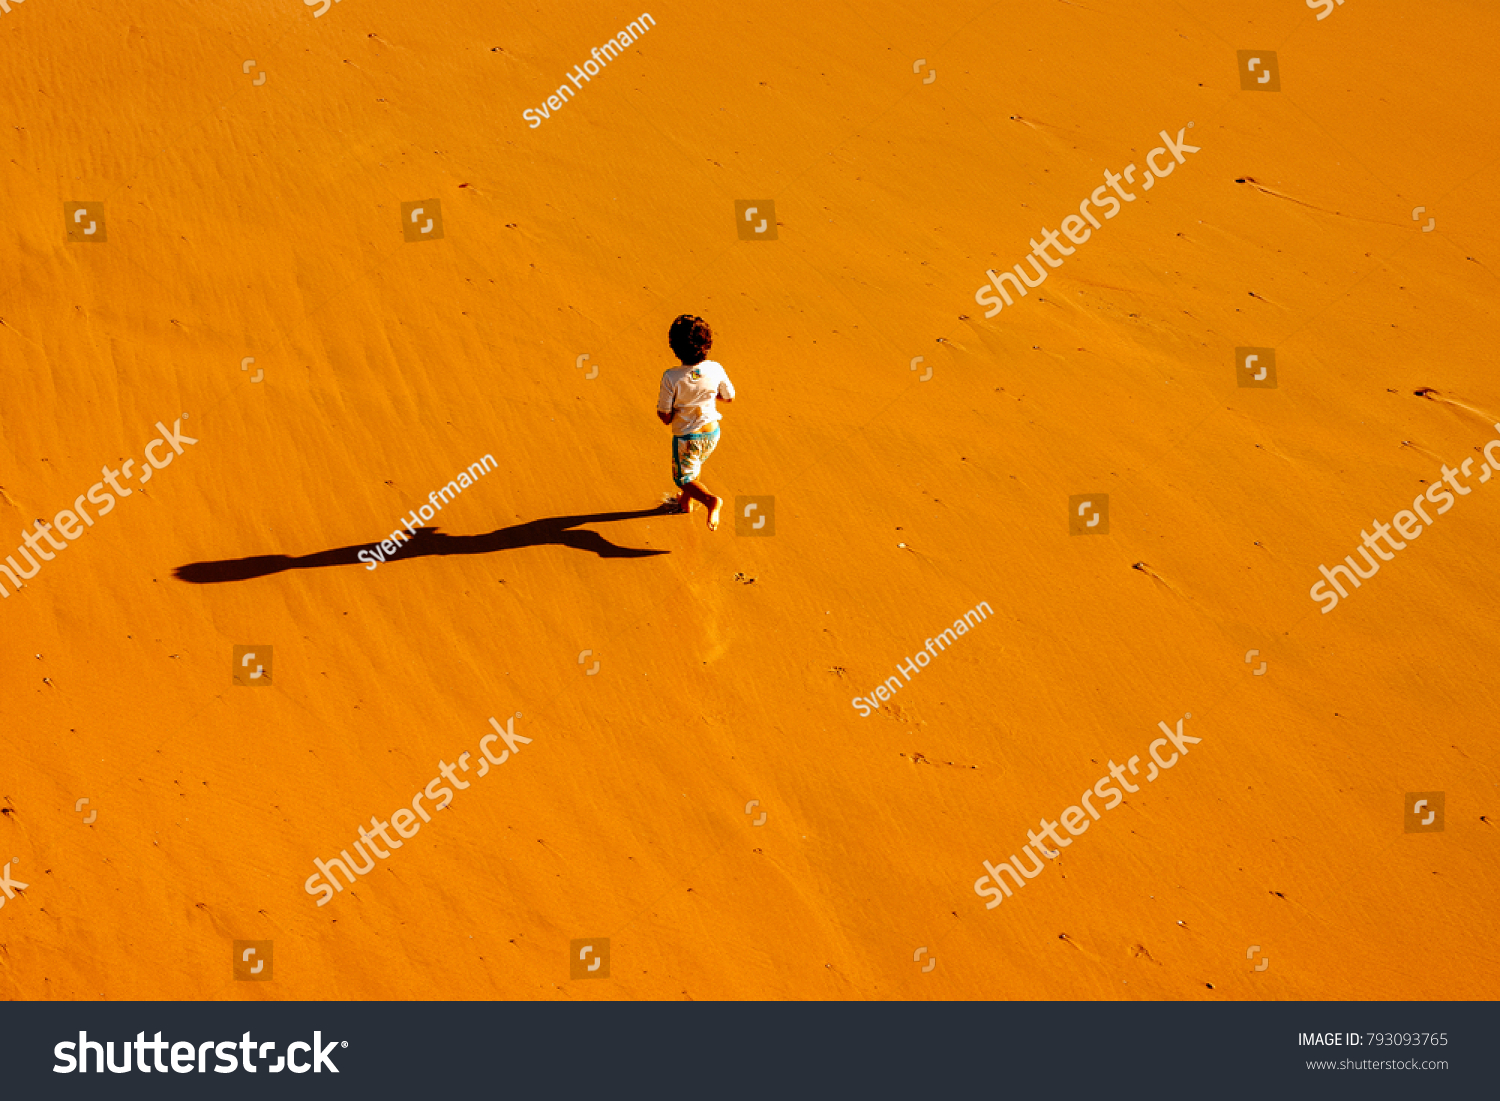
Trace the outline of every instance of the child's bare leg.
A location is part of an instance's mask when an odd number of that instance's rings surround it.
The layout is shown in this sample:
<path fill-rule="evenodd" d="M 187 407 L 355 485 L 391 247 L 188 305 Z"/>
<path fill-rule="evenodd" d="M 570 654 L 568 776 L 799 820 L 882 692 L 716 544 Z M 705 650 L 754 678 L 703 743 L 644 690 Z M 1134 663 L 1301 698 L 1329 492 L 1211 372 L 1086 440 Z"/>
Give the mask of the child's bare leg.
<path fill-rule="evenodd" d="M 700 483 L 694 481 L 688 483 L 684 488 L 684 492 L 704 505 L 709 511 L 707 523 L 711 531 L 717 530 L 723 503 L 722 499 L 713 495 Z"/>
<path fill-rule="evenodd" d="M 693 510 L 694 502 L 691 493 L 684 487 L 678 499 L 678 504 L 679 510 L 683 513 L 689 513 Z"/>

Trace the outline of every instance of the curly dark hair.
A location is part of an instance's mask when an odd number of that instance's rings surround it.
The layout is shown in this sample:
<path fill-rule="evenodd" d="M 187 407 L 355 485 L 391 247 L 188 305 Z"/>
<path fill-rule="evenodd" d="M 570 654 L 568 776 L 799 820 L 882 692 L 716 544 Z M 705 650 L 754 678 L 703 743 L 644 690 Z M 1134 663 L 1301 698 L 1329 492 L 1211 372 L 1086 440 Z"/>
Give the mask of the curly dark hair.
<path fill-rule="evenodd" d="M 671 326 L 668 337 L 671 348 L 685 366 L 694 366 L 704 361 L 712 345 L 713 335 L 709 324 L 700 317 L 685 314 L 676 318 Z"/>

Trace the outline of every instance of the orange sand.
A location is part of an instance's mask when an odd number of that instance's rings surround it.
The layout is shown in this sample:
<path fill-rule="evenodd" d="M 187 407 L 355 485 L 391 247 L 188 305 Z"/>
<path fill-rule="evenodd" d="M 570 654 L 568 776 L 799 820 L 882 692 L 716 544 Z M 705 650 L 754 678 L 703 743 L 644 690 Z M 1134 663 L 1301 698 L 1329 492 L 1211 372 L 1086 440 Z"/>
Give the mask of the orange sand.
<path fill-rule="evenodd" d="M 652 30 L 536 130 L 520 117 L 638 12 L 609 5 L 343 0 L 319 18 L 293 0 L 215 6 L 15 0 L 0 20 L 9 270 L 0 310 L 0 556 L 183 414 L 196 443 L 0 604 L 0 855 L 29 886 L 0 910 L 0 995 L 21 999 L 696 998 L 1490 998 L 1500 885 L 1494 556 L 1500 488 L 1482 486 L 1328 616 L 1307 596 L 1318 570 L 1497 433 L 1494 53 L 1500 14 L 1487 4 L 1343 5 L 1322 22 L 1293 2 L 843 6 L 658 4 Z M 499 464 L 439 515 L 444 536 L 477 536 L 531 521 L 648 509 L 668 490 L 668 435 L 651 414 L 671 318 L 701 312 L 740 394 L 704 479 L 717 493 L 776 497 L 773 538 L 706 532 L 702 513 L 561 524 L 368 569 L 352 561 L 213 585 L 176 579 L 186 564 L 366 546 L 482 454 Z M 1013 899 L 987 911 L 973 880 L 1184 711 L 1201 746 L 1098 823 Z M 1188 123 L 1199 152 L 1123 211 L 1027 298 L 987 321 L 972 292 L 1103 181 Z M 332 858 L 513 713 L 529 742 L 326 907 L 303 890 L 315 857 Z M 866 719 L 849 704 L 978 601 L 996 613 Z M 1407 791 L 1445 791 L 1445 831 L 1405 834 L 1402 798 Z M 1282 92 L 1242 93 L 1234 53 L 1277 50 Z M 66 244 L 62 203 L 104 202 L 107 243 Z M 1109 493 L 1110 535 L 1069 537 L 1068 496 Z M 734 200 L 774 198 L 779 241 L 737 240 Z M 1236 388 L 1234 348 L 1275 347 L 1278 389 Z M 232 940 L 274 941 L 274 982 L 232 980 Z M 610 979 L 569 981 L 570 940 L 610 937 Z M 235 644 L 275 647 L 268 691 L 230 684 Z M 439 199 L 444 239 L 404 243 L 401 203 Z M 606 558 L 573 531 L 659 555 Z"/>

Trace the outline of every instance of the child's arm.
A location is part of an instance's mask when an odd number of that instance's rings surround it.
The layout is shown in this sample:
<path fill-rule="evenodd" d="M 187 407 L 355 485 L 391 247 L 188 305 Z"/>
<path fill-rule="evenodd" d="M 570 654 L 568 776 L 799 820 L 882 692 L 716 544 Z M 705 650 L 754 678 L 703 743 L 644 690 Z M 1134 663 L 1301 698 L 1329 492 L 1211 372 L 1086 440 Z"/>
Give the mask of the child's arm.
<path fill-rule="evenodd" d="M 675 396 L 675 389 L 669 382 L 668 377 L 664 373 L 659 391 L 656 413 L 660 421 L 665 425 L 670 426 L 676 413 Z"/>

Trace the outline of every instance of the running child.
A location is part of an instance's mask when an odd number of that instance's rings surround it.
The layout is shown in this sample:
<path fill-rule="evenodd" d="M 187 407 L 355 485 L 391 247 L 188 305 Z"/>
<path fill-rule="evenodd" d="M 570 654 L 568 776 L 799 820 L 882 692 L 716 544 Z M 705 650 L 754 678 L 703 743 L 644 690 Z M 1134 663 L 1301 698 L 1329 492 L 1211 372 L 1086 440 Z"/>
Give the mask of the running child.
<path fill-rule="evenodd" d="M 691 513 L 694 500 L 708 508 L 708 529 L 717 531 L 724 499 L 710 493 L 699 480 L 703 465 L 716 448 L 720 438 L 718 401 L 731 402 L 735 396 L 734 388 L 721 364 L 706 358 L 712 344 L 712 332 L 707 322 L 694 315 L 681 315 L 670 326 L 668 341 L 682 365 L 664 372 L 659 389 L 657 414 L 662 423 L 671 426 L 673 435 L 672 456 L 674 482 L 681 490 L 677 503 L 680 512 Z"/>

